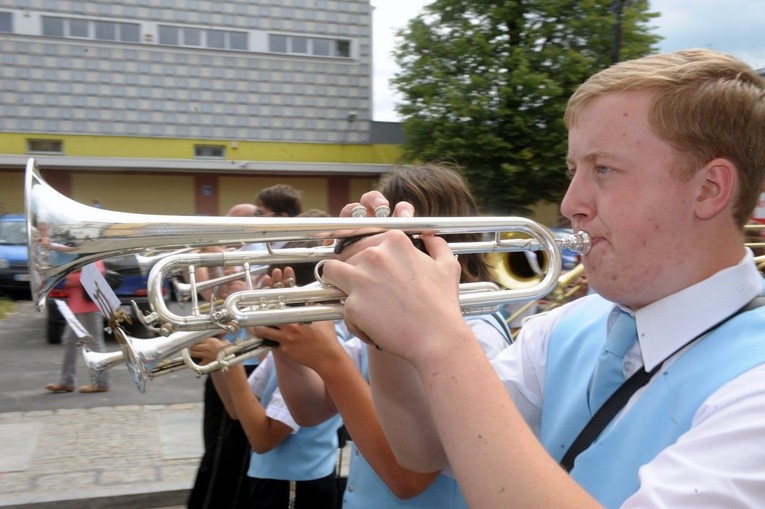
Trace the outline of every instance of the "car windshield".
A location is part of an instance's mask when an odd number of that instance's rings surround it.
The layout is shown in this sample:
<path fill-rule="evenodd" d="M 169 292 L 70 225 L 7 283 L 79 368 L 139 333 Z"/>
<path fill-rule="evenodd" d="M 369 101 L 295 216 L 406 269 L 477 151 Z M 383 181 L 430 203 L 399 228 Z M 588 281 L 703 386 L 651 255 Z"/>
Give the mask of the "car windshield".
<path fill-rule="evenodd" d="M 25 245 L 27 242 L 27 238 L 26 225 L 25 221 L 0 221 L 0 244 L 11 245 Z"/>

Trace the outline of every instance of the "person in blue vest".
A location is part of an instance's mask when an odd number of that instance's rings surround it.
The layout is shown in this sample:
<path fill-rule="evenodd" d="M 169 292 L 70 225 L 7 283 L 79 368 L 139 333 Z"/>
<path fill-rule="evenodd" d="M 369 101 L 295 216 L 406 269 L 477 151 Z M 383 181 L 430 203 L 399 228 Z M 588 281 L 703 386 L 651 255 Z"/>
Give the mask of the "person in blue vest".
<path fill-rule="evenodd" d="M 255 334 L 278 342 L 279 346 L 274 351 L 280 387 L 292 414 L 300 425 L 315 425 L 340 413 L 354 445 L 351 452 L 348 478 L 342 505 L 343 509 L 407 508 L 462 508 L 467 506 L 457 483 L 448 470 L 439 469 L 424 473 L 414 472 L 399 465 L 383 433 L 379 418 L 373 407 L 368 379 L 367 348 L 357 337 L 347 337 L 341 342 L 327 336 L 306 338 L 301 325 L 253 328 Z M 408 200 L 424 216 L 474 216 L 478 213 L 476 204 L 468 185 L 455 169 L 442 165 L 424 165 L 396 168 L 381 179 L 378 189 L 392 201 Z M 495 356 L 510 344 L 510 331 L 500 312 L 487 313 L 465 319 L 478 340 L 486 358 Z M 463 282 L 487 281 L 492 275 L 484 254 L 460 255 L 461 278 Z M 478 241 L 475 234 L 461 234 L 451 241 Z"/>
<path fill-rule="evenodd" d="M 315 426 L 301 426 L 293 418 L 281 395 L 271 354 L 269 352 L 249 375 L 242 364 L 238 364 L 225 371 L 214 371 L 210 375 L 213 385 L 222 402 L 228 416 L 239 423 L 244 431 L 251 450 L 247 472 L 249 486 L 246 504 L 237 502 L 236 507 L 260 508 L 287 507 L 298 509 L 336 509 L 339 497 L 335 472 L 339 442 L 338 430 L 342 424 L 341 418 L 336 416 Z M 215 359 L 219 351 L 230 343 L 224 339 L 208 338 L 189 348 L 191 355 L 206 364 Z M 325 334 L 331 341 L 338 341 L 333 322 L 319 322 L 299 326 L 308 341 Z M 313 277 L 313 264 L 303 264 L 298 272 L 290 269 L 290 275 L 297 284 L 308 284 Z M 264 277 L 263 284 L 268 287 L 274 281 L 282 283 L 282 267 L 271 265 L 272 275 Z M 292 242 L 287 247 L 313 247 L 317 242 Z M 326 213 L 312 209 L 304 214 L 322 218 Z"/>
<path fill-rule="evenodd" d="M 335 474 L 338 446 L 338 429 L 342 424 L 340 417 L 327 420 L 316 426 L 299 426 L 283 402 L 270 352 L 248 378 L 242 365 L 235 365 L 225 372 L 212 372 L 213 382 L 230 417 L 240 422 L 251 447 L 251 455 L 247 473 L 250 482 L 248 507 L 264 509 L 275 507 L 334 509 L 337 505 L 337 488 Z M 211 338 L 191 347 L 191 354 L 206 362 L 213 360 L 218 350 L 230 343 L 222 339 Z M 319 322 L 303 327 L 319 335 L 328 334 L 336 341 L 332 322 Z"/>
<path fill-rule="evenodd" d="M 471 507 L 759 507 L 765 497 L 765 309 L 757 299 L 763 295 L 763 281 L 744 242 L 743 227 L 752 213 L 765 176 L 765 82 L 753 69 L 736 58 L 707 49 L 692 49 L 621 62 L 590 77 L 570 98 L 564 119 L 569 132 L 567 164 L 571 180 L 560 209 L 575 229 L 587 231 L 593 240 L 583 260 L 589 285 L 596 292 L 527 322 L 514 343 L 488 362 L 462 318 L 456 290 L 460 265 L 442 238 L 422 236 L 430 257 L 417 250 L 400 230 L 359 239 L 323 266 L 323 279 L 347 294 L 344 319 L 351 332 L 383 350 L 369 349 L 371 384 L 376 409 L 399 462 L 414 470 L 430 471 L 450 464 Z M 359 200 L 370 212 L 380 205 L 391 205 L 394 216 L 405 217 L 416 213 L 409 204 L 389 204 L 382 194 L 371 192 Z M 613 342 L 631 336 L 631 341 L 612 349 Z M 607 416 L 599 425 L 589 424 L 596 415 Z M 348 204 L 344 216 L 360 204 Z M 608 390 L 600 389 L 616 374 Z M 606 370 L 607 359 L 617 360 Z"/>
<path fill-rule="evenodd" d="M 250 456 L 247 437 L 239 421 L 232 419 L 226 411 L 225 407 L 214 386 L 211 375 L 205 378 L 203 398 L 203 419 L 202 423 L 204 452 L 198 466 L 195 479 L 186 502 L 187 509 L 206 509 L 223 506 L 233 509 L 245 508 L 249 500 L 249 489 L 247 472 Z M 240 203 L 232 206 L 225 214 L 229 217 L 253 217 L 257 209 L 254 204 Z M 224 274 L 213 274 L 217 268 L 197 267 L 195 273 L 196 282 L 202 282 Z M 213 287 L 198 292 L 200 297 L 207 301 L 213 300 L 215 292 L 220 299 L 221 289 Z M 248 338 L 247 329 L 242 329 L 235 334 L 221 334 L 220 337 L 230 342 L 237 339 L 244 340 Z M 257 366 L 259 359 L 254 358 L 242 363 L 248 376 Z M 200 252 L 222 252 L 224 248 L 218 247 L 200 248 Z M 257 287 L 256 280 L 252 284 Z"/>

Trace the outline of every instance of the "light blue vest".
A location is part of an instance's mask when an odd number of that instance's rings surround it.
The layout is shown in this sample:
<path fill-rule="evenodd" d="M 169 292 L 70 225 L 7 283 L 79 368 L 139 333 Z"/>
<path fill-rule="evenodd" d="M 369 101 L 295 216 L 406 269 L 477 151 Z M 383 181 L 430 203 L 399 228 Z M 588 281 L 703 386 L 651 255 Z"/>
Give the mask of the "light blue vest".
<path fill-rule="evenodd" d="M 386 509 L 390 508 L 453 509 L 467 509 L 467 504 L 456 480 L 452 477 L 443 474 L 439 475 L 425 491 L 414 497 L 404 500 L 395 496 L 354 446 L 351 453 L 348 481 L 343 497 L 343 509 Z M 475 319 L 482 319 L 499 330 L 510 343 L 509 331 L 503 318 L 497 313 L 495 317 L 490 314 L 476 316 Z M 360 372 L 368 380 L 368 359 L 367 350 L 366 348 L 362 349 Z"/>
<path fill-rule="evenodd" d="M 573 478 L 606 507 L 618 507 L 639 488 L 638 469 L 671 445 L 690 428 L 692 418 L 700 406 L 714 391 L 741 374 L 765 362 L 765 306 L 735 317 L 698 341 L 671 365 L 657 373 L 637 402 L 622 415 L 618 416 L 588 448 L 578 456 L 571 472 Z M 561 318 L 550 339 L 540 437 L 543 445 L 558 462 L 590 418 L 587 402 L 587 387 L 606 334 L 606 321 L 613 304 L 597 296 L 591 296 L 592 304 L 586 315 L 572 313 Z"/>
<path fill-rule="evenodd" d="M 316 426 L 308 427 L 302 427 L 271 450 L 262 454 L 252 452 L 247 476 L 255 478 L 302 481 L 320 479 L 333 473 L 337 459 L 338 441 L 337 430 L 342 424 L 340 416 L 337 415 Z M 267 386 L 261 398 L 262 406 L 267 407 L 277 385 L 276 372 L 272 369 Z"/>
<path fill-rule="evenodd" d="M 231 343 L 235 343 L 237 340 L 242 341 L 246 340 L 250 338 L 247 328 L 240 328 L 237 332 L 233 333 L 228 333 L 224 335 L 223 339 Z M 245 360 L 240 364 L 247 366 L 255 366 L 259 365 L 260 361 L 257 356 Z"/>
<path fill-rule="evenodd" d="M 415 497 L 404 499 L 396 497 L 374 471 L 364 458 L 354 446 L 351 452 L 348 481 L 343 496 L 343 509 L 383 509 L 406 508 L 433 509 L 467 509 L 467 504 L 455 479 L 441 473 L 425 491 Z"/>

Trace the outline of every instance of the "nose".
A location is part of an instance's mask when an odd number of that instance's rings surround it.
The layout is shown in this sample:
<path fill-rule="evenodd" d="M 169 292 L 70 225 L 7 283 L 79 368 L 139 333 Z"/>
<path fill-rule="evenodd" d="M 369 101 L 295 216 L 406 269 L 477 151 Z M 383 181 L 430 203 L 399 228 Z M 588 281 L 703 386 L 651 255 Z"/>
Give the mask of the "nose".
<path fill-rule="evenodd" d="M 560 209 L 562 214 L 572 222 L 581 222 L 593 215 L 593 209 L 591 201 L 591 193 L 587 192 L 586 180 L 582 173 L 575 173 L 563 198 Z"/>

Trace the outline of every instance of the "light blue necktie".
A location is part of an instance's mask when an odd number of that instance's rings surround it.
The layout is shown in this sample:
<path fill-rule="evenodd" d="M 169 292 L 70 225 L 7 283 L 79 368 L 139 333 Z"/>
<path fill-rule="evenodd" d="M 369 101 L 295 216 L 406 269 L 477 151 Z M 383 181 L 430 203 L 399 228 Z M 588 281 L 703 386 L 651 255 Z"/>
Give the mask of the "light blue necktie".
<path fill-rule="evenodd" d="M 608 333 L 607 338 L 596 365 L 590 385 L 589 396 L 590 413 L 594 414 L 601 406 L 625 380 L 624 374 L 623 359 L 628 350 L 637 338 L 636 322 L 633 316 L 620 310 Z"/>

